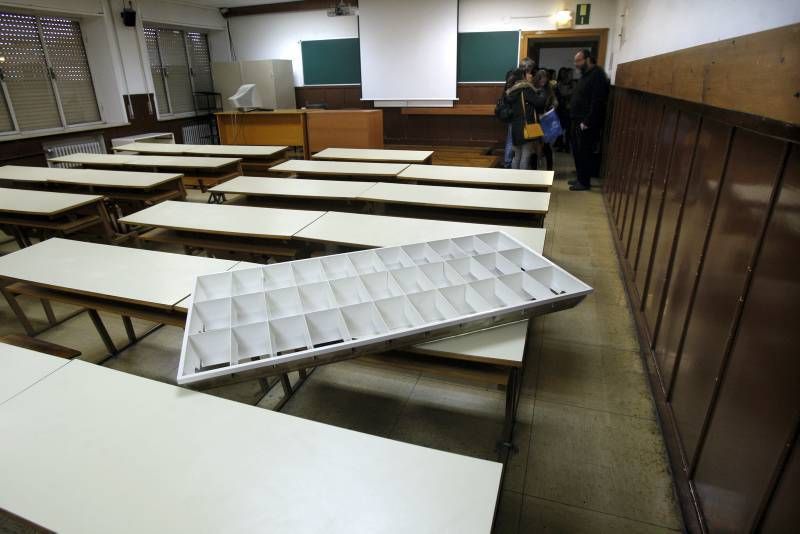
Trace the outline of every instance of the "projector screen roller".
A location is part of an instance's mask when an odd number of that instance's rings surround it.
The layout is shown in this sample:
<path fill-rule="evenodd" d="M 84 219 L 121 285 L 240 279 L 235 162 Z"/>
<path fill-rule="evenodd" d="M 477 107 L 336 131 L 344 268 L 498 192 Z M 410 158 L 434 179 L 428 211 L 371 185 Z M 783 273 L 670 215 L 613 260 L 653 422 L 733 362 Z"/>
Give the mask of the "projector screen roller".
<path fill-rule="evenodd" d="M 457 49 L 457 23 L 458 17 L 457 0 L 359 0 L 359 22 L 362 88 L 362 99 L 375 101 L 375 106 L 451 106 L 456 99 Z"/>

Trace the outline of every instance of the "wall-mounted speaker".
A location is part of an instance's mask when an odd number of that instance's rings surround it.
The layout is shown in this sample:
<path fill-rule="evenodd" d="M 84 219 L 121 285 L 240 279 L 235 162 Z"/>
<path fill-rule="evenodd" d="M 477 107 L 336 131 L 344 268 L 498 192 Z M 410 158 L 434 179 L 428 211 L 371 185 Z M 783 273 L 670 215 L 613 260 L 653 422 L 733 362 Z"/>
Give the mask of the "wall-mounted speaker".
<path fill-rule="evenodd" d="M 136 23 L 136 12 L 133 8 L 130 2 L 128 7 L 123 7 L 121 14 L 124 26 L 129 27 L 135 27 Z"/>

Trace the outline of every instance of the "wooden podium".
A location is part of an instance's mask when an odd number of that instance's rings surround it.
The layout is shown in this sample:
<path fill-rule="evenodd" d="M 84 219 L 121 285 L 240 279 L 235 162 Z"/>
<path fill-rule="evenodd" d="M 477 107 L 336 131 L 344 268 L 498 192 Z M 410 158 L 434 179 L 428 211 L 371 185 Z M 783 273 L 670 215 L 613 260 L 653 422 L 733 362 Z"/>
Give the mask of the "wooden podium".
<path fill-rule="evenodd" d="M 239 112 L 221 112 L 216 115 L 221 144 L 258 145 L 282 145 L 302 147 L 305 160 L 309 158 L 311 154 L 330 147 L 347 148 L 383 148 L 383 110 L 366 109 L 360 110 L 286 110 Z"/>

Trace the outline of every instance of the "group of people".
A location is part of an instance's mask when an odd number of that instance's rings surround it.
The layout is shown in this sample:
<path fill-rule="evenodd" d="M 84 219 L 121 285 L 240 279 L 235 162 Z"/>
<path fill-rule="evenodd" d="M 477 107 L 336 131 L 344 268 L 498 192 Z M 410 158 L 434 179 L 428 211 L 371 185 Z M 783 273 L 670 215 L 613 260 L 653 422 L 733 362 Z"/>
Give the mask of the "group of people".
<path fill-rule="evenodd" d="M 553 71 L 537 69 L 534 61 L 529 58 L 523 59 L 517 68 L 507 73 L 505 88 L 496 108 L 496 116 L 508 124 L 505 158 L 506 167 L 521 169 L 538 168 L 540 159 L 544 159 L 548 170 L 553 170 L 553 147 L 572 152 L 575 162 L 577 179 L 569 183 L 571 191 L 583 191 L 591 189 L 591 178 L 599 173 L 599 147 L 601 140 L 609 91 L 609 80 L 589 49 L 582 49 L 574 56 L 575 67 L 580 73 L 580 79 L 574 80 L 572 68 L 561 68 L 556 78 Z M 564 133 L 553 141 L 547 142 L 541 137 L 531 137 L 529 126 L 540 122 L 540 118 L 550 111 L 554 111 Z"/>

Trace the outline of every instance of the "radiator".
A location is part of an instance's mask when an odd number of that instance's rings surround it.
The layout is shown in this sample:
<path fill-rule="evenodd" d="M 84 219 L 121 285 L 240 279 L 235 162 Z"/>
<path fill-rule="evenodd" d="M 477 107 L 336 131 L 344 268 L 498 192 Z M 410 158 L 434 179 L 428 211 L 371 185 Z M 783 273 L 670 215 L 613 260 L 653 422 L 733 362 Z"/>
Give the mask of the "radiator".
<path fill-rule="evenodd" d="M 210 126 L 207 122 L 202 122 L 204 123 L 189 124 L 182 127 L 183 142 L 186 144 L 211 144 L 211 136 L 212 134 Z"/>
<path fill-rule="evenodd" d="M 103 135 L 97 136 L 65 139 L 54 142 L 41 144 L 43 149 L 49 166 L 53 166 L 50 162 L 51 159 L 76 153 L 88 153 L 105 154 L 106 150 Z M 77 167 L 77 164 L 55 164 L 62 167 Z"/>

